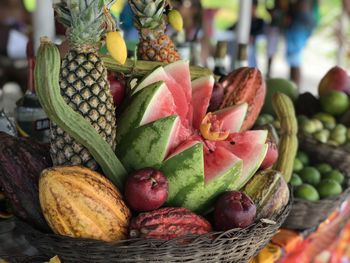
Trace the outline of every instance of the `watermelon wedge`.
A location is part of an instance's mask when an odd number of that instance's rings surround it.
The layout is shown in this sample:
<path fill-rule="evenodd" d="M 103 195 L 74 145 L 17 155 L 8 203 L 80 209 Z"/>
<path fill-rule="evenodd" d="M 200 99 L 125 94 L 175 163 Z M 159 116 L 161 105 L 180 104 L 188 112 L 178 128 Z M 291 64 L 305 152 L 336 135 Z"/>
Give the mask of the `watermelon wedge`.
<path fill-rule="evenodd" d="M 240 189 L 253 175 L 259 167 L 265 156 L 267 151 L 266 139 L 267 131 L 247 131 L 243 133 L 239 133 L 248 109 L 247 104 L 243 104 L 231 107 L 215 112 L 215 123 L 207 130 L 199 128 L 204 117 L 206 116 L 210 98 L 213 88 L 214 80 L 212 76 L 203 77 L 192 82 L 192 91 L 188 62 L 178 61 L 163 68 L 159 67 L 142 81 L 138 85 L 126 108 L 118 120 L 118 126 L 116 154 L 129 172 L 148 166 L 160 169 L 168 179 L 169 187 L 168 205 L 185 207 L 197 212 L 208 211 L 218 195 L 225 191 Z M 225 131 L 226 135 L 222 137 L 204 135 L 200 132 L 214 132 L 222 127 Z"/>
<path fill-rule="evenodd" d="M 205 116 L 206 115 L 213 89 L 214 82 L 214 78 L 211 76 L 207 76 L 197 79 L 192 82 L 192 95 L 193 119 L 192 124 L 195 129 L 199 130 L 199 127 L 202 121 Z"/>
<path fill-rule="evenodd" d="M 268 134 L 268 131 L 266 130 L 250 130 L 243 132 L 239 133 L 235 132 L 230 134 L 227 140 L 231 143 L 237 143 L 241 144 L 246 143 L 263 144 L 266 142 Z"/>
<path fill-rule="evenodd" d="M 215 116 L 216 115 L 217 119 L 223 123 L 223 129 L 227 130 L 231 133 L 238 132 L 241 128 L 246 115 L 248 108 L 248 103 L 244 103 L 239 105 L 226 108 L 222 110 L 214 112 Z"/>
<path fill-rule="evenodd" d="M 179 85 L 172 77 L 166 73 L 163 67 L 158 67 L 141 81 L 134 90 L 132 94 L 135 94 L 146 87 L 154 83 L 159 81 L 163 81 L 166 85 L 171 94 L 171 96 L 173 99 L 176 107 L 176 111 L 185 127 L 189 125 L 188 123 L 187 116 L 189 112 L 190 107 L 188 94 L 186 94 L 188 91 L 182 88 L 184 86 Z M 191 86 L 188 86 L 190 90 Z"/>
<path fill-rule="evenodd" d="M 232 185 L 232 190 L 239 190 L 255 173 L 258 170 L 266 155 L 268 147 L 265 143 L 267 138 L 267 130 L 253 130 L 240 133 L 231 133 L 226 141 L 217 142 L 216 146 L 220 146 L 225 148 L 239 158 L 243 160 L 243 170 L 239 180 Z"/>
<path fill-rule="evenodd" d="M 164 71 L 166 72 L 168 76 L 172 77 L 179 86 L 183 90 L 188 102 L 189 102 L 190 104 L 192 95 L 191 84 L 191 78 L 189 65 L 189 61 L 187 61 L 179 60 L 164 67 Z"/>

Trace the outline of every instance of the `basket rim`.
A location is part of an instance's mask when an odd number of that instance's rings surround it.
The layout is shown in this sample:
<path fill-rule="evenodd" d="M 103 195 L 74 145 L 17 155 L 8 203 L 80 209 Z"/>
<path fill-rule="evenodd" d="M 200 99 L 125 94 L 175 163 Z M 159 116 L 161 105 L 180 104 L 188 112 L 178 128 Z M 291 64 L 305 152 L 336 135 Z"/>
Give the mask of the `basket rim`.
<path fill-rule="evenodd" d="M 225 231 L 213 231 L 202 235 L 196 234 L 195 235 L 191 234 L 171 239 L 172 240 L 164 240 L 153 238 L 131 238 L 110 242 L 99 240 L 71 237 L 53 233 L 44 233 L 25 222 L 15 217 L 17 227 L 26 235 L 39 235 L 39 238 L 47 238 L 71 241 L 78 241 L 86 244 L 103 244 L 107 246 L 116 246 L 119 248 L 129 248 L 142 243 L 144 245 L 146 241 L 153 246 L 160 248 L 175 244 L 178 246 L 185 246 L 189 244 L 179 242 L 177 241 L 191 240 L 190 244 L 195 243 L 197 240 L 210 245 L 214 245 L 217 243 L 222 243 L 224 239 L 229 239 L 234 237 L 237 240 L 245 238 L 253 233 L 257 229 L 267 229 L 276 226 L 281 226 L 292 209 L 292 206 L 294 198 L 290 186 L 289 189 L 290 193 L 288 202 L 280 213 L 274 216 L 273 219 L 265 219 L 263 218 L 246 228 L 236 228 Z"/>

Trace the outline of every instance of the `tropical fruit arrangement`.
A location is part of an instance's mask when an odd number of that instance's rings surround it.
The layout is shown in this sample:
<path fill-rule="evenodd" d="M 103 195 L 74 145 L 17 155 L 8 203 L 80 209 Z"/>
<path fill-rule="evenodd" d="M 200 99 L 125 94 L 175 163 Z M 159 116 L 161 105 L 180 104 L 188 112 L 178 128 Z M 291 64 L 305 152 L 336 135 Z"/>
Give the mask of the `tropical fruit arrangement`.
<path fill-rule="evenodd" d="M 49 146 L 27 139 L 19 139 L 0 133 L 0 183 L 12 204 L 15 215 L 43 232 L 53 232 L 64 236 L 109 241 L 137 238 L 152 238 L 168 240 L 190 234 L 201 235 L 215 230 L 222 231 L 238 228 L 246 228 L 263 219 L 276 220 L 288 203 L 290 195 L 287 183 L 292 176 L 293 164 L 287 160 L 294 159 L 297 149 L 297 125 L 292 102 L 287 95 L 278 93 L 273 96 L 272 102 L 283 133 L 276 142 L 268 129 L 251 130 L 264 103 L 266 88 L 261 72 L 251 68 L 240 68 L 221 80 L 218 88 L 213 76 L 205 74 L 193 80 L 188 62 L 180 60 L 175 48 L 169 37 L 164 34 L 165 22 L 170 22 L 176 28 L 182 27 L 176 10 L 170 10 L 166 20 L 164 11 L 170 8 L 165 0 L 153 1 L 130 0 L 130 4 L 136 16 L 135 22 L 140 33 L 139 55 L 140 59 L 167 62 L 161 66 L 150 69 L 148 74 L 140 78 L 131 72 L 108 72 L 98 52 L 99 43 L 105 38 L 108 50 L 117 63 L 124 63 L 126 57 L 112 44 L 121 42 L 119 34 L 111 21 L 107 5 L 102 1 L 75 1 L 56 3 L 55 9 L 61 22 L 68 27 L 68 38 L 71 48 L 61 62 L 59 50 L 49 39 L 43 38 L 38 52 L 35 73 L 36 91 L 41 104 L 51 121 L 51 142 Z"/>
<path fill-rule="evenodd" d="M 293 174 L 290 182 L 294 187 L 294 193 L 295 197 L 306 200 L 311 201 L 317 201 L 321 199 L 325 199 L 335 197 L 343 192 L 343 187 L 345 183 L 345 175 L 340 171 L 334 168 L 327 163 L 319 163 L 311 164 L 308 156 L 305 152 L 299 151 L 296 158 L 294 162 Z"/>
<path fill-rule="evenodd" d="M 302 133 L 308 136 L 311 136 L 320 143 L 324 143 L 334 146 L 342 146 L 348 143 L 350 138 L 350 134 L 348 129 L 349 125 L 350 100 L 349 101 L 350 87 L 350 78 L 345 70 L 339 67 L 335 67 L 330 69 L 320 82 L 319 87 L 319 99 L 317 99 L 308 94 L 303 95 L 299 104 L 311 103 L 313 109 L 304 110 L 305 106 L 300 108 L 300 113 L 298 117 L 299 126 Z"/>

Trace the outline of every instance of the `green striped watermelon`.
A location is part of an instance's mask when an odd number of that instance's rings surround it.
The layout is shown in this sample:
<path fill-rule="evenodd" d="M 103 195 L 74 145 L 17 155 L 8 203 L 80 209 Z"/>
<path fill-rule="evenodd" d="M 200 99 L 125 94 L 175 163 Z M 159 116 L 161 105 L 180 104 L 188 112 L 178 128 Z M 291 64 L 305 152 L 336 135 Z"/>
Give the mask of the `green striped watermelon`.
<path fill-rule="evenodd" d="M 203 212 L 208 210 L 218 195 L 227 190 L 238 190 L 258 169 L 266 154 L 267 147 L 266 143 L 267 131 L 248 131 L 244 133 L 239 133 L 248 109 L 247 104 L 230 107 L 213 113 L 217 124 L 230 135 L 227 139 L 220 141 L 212 141 L 215 139 L 201 134 L 199 128 L 206 114 L 214 82 L 213 76 L 209 76 L 194 80 L 191 85 L 188 62 L 178 61 L 163 68 L 159 67 L 141 81 L 135 89 L 127 107 L 121 115 L 118 121 L 117 148 L 116 153 L 125 167 L 129 172 L 146 167 L 154 167 L 160 169 L 168 178 L 169 186 L 168 205 L 185 207 L 197 212 Z"/>

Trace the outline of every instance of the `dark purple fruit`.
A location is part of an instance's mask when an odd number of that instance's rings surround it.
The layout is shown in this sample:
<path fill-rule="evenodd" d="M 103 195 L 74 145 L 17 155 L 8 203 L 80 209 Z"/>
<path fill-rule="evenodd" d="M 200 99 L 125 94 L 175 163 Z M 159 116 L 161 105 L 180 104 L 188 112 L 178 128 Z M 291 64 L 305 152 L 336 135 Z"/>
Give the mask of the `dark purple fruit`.
<path fill-rule="evenodd" d="M 213 112 L 219 109 L 220 105 L 222 102 L 224 95 L 224 89 L 222 84 L 220 83 L 215 83 L 214 85 L 212 94 L 209 105 L 208 112 Z"/>
<path fill-rule="evenodd" d="M 224 231 L 235 228 L 244 228 L 249 226 L 254 223 L 256 214 L 256 207 L 252 200 L 245 194 L 241 192 L 235 191 L 231 191 L 223 194 L 217 201 L 215 207 L 214 215 L 215 219 L 215 225 L 217 230 L 222 230 Z"/>

